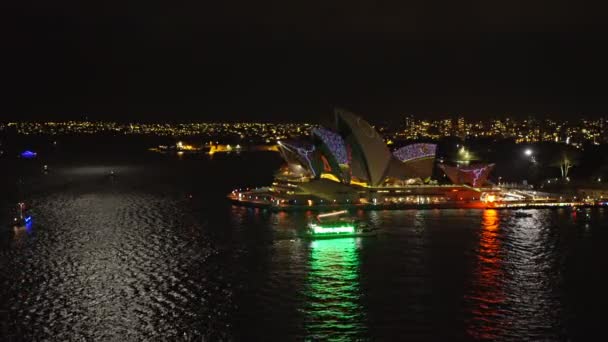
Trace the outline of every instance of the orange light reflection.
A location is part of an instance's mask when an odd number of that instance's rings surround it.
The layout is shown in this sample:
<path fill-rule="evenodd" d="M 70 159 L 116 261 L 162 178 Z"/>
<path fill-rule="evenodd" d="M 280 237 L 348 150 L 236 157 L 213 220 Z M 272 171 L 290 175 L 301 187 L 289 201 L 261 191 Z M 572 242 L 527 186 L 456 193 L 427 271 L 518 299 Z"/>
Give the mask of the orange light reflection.
<path fill-rule="evenodd" d="M 488 209 L 483 212 L 481 227 L 479 246 L 477 253 L 477 263 L 474 273 L 473 287 L 471 294 L 467 299 L 471 302 L 471 318 L 468 324 L 467 333 L 475 339 L 492 340 L 500 337 L 502 330 L 500 307 L 505 300 L 505 296 L 502 290 L 502 285 L 501 281 L 505 272 L 502 267 L 503 261 L 501 253 L 501 245 L 499 237 L 500 221 L 497 210 L 492 209 Z"/>

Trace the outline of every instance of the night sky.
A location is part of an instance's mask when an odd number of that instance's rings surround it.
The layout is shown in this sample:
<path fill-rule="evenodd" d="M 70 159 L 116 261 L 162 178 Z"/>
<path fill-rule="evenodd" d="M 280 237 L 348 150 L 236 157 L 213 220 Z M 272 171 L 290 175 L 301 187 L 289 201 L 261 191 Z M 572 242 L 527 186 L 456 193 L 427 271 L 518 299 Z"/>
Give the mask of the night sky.
<path fill-rule="evenodd" d="M 334 106 L 346 107 L 374 121 L 395 119 L 406 113 L 433 118 L 460 112 L 464 117 L 550 115 L 562 118 L 582 114 L 589 116 L 608 115 L 608 55 L 605 22 L 607 8 L 585 7 L 576 2 L 546 1 L 399 1 L 397 6 L 380 1 L 298 1 L 166 1 L 161 5 L 146 1 L 61 1 L 3 1 L 0 17 L 3 36 L 3 90 L 0 119 L 67 119 L 80 118 L 118 120 L 182 121 L 315 121 L 330 114 Z"/>

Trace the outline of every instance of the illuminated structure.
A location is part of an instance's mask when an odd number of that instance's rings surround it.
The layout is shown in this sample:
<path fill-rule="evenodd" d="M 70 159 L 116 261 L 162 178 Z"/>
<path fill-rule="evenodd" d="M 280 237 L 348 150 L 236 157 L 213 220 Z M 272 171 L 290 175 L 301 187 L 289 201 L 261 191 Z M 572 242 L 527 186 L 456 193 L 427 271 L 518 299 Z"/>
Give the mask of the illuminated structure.
<path fill-rule="evenodd" d="M 394 159 L 391 162 L 393 166 L 387 175 L 402 179 L 402 175 L 407 175 L 410 182 L 415 179 L 425 180 L 431 177 L 435 163 L 436 145 L 427 143 L 416 143 L 399 148 L 393 152 Z M 397 159 L 402 163 L 396 163 Z"/>
<path fill-rule="evenodd" d="M 343 110 L 335 110 L 335 128 L 313 127 L 307 140 L 282 140 L 278 143 L 279 151 L 287 164 L 276 173 L 272 186 L 253 191 L 243 192 L 235 190 L 230 197 L 238 204 L 261 205 L 260 202 L 278 208 L 289 207 L 313 207 L 336 204 L 380 206 L 391 205 L 399 206 L 442 205 L 450 202 L 467 201 L 479 201 L 483 193 L 495 190 L 479 188 L 486 180 L 492 167 L 487 167 L 480 169 L 455 169 L 450 177 L 454 181 L 454 185 L 439 185 L 430 181 L 435 163 L 436 144 L 418 143 L 401 147 L 391 152 L 377 130 L 362 118 Z M 354 229 L 340 225 L 340 229 Z"/>
<path fill-rule="evenodd" d="M 298 170 L 308 170 L 308 175 L 314 179 L 324 179 L 345 184 L 366 187 L 375 187 L 390 184 L 410 184 L 412 179 L 429 179 L 432 173 L 435 158 L 436 144 L 414 144 L 403 147 L 391 153 L 379 133 L 367 122 L 354 114 L 341 110 L 335 110 L 335 130 L 317 126 L 311 130 L 311 143 L 292 141 L 281 141 L 279 145 L 281 154 L 293 172 L 298 174 Z"/>
<path fill-rule="evenodd" d="M 317 127 L 312 130 L 312 135 L 321 139 L 323 146 L 327 147 L 329 151 L 338 164 L 348 164 L 348 159 L 346 147 L 345 143 L 342 137 L 337 133 L 325 128 L 321 127 Z"/>
<path fill-rule="evenodd" d="M 279 141 L 278 144 L 279 151 L 286 162 L 290 170 L 295 174 L 315 177 L 320 174 L 320 170 L 316 162 L 315 164 L 315 146 L 309 143 L 298 141 Z"/>
<path fill-rule="evenodd" d="M 389 166 L 392 156 L 382 138 L 375 129 L 366 121 L 352 113 L 341 110 L 336 110 L 335 115 L 337 128 L 347 143 L 348 149 L 350 153 L 351 171 L 352 176 L 372 186 L 379 186 L 385 178 L 385 174 Z"/>
<path fill-rule="evenodd" d="M 463 184 L 470 185 L 475 187 L 479 187 L 484 185 L 487 181 L 489 175 L 495 164 L 483 165 L 457 166 L 450 166 L 441 164 L 440 167 L 454 184 Z"/>
<path fill-rule="evenodd" d="M 436 144 L 418 143 L 415 144 L 408 145 L 394 151 L 393 154 L 396 158 L 403 162 L 413 161 L 420 159 L 434 158 L 436 151 Z"/>
<path fill-rule="evenodd" d="M 580 201 L 575 198 L 563 198 L 558 194 L 541 193 L 533 191 L 500 188 L 487 181 L 495 164 L 483 164 L 460 166 L 438 165 L 453 184 L 439 184 L 431 179 L 437 146 L 429 143 L 417 143 L 401 147 L 391 152 L 375 128 L 359 117 L 345 111 L 335 111 L 335 128 L 313 127 L 308 140 L 281 140 L 277 147 L 286 163 L 276 174 L 271 186 L 249 190 L 236 189 L 228 196 L 235 204 L 269 208 L 273 210 L 305 210 L 316 209 L 323 210 L 350 207 L 375 209 L 396 208 L 497 208 L 550 207 L 587 205 L 592 199 Z M 340 225 L 325 227 L 319 225 L 310 227 L 319 234 L 350 234 L 354 226 Z M 462 149 L 464 155 L 470 153 Z"/>

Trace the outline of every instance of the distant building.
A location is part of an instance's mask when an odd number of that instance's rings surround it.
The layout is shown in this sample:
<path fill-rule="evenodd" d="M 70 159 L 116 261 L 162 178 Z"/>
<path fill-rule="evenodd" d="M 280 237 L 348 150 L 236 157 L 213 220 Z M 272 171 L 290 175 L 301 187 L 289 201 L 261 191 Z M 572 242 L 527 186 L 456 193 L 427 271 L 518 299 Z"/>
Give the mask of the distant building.
<path fill-rule="evenodd" d="M 452 123 L 451 131 L 451 135 L 454 136 L 459 137 L 463 140 L 466 136 L 466 123 L 464 118 L 459 116 L 453 119 L 452 118 L 451 125 Z"/>

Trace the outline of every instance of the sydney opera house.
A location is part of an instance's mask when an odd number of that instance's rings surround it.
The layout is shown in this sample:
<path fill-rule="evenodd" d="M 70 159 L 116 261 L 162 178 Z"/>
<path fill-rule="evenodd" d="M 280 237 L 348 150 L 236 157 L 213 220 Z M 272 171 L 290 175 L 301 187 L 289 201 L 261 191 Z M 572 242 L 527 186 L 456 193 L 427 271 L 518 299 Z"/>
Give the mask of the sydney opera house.
<path fill-rule="evenodd" d="M 271 186 L 243 192 L 236 190 L 228 196 L 236 203 L 260 206 L 265 205 L 276 207 L 303 206 L 322 206 L 336 204 L 369 205 L 403 205 L 438 204 L 459 201 L 478 201 L 486 193 L 493 190 L 485 186 L 493 165 L 480 165 L 463 167 L 439 165 L 452 184 L 439 185 L 432 178 L 435 170 L 437 145 L 428 143 L 414 143 L 391 151 L 375 128 L 362 118 L 344 110 L 336 110 L 334 127 L 315 127 L 307 139 L 277 142 L 278 147 L 285 164 L 275 175 Z"/>

